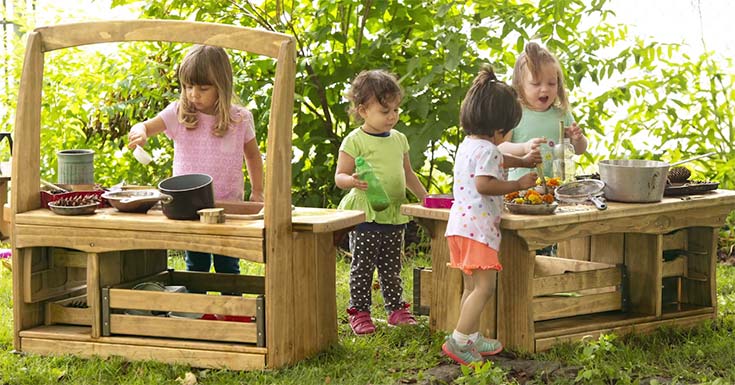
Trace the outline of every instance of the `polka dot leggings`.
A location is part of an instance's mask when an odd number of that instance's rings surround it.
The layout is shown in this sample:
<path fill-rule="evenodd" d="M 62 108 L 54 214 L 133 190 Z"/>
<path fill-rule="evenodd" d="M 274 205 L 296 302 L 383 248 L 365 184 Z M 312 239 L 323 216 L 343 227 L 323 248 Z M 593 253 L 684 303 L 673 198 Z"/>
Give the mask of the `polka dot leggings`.
<path fill-rule="evenodd" d="M 369 231 L 354 231 L 352 235 L 352 258 L 350 274 L 350 306 L 360 311 L 370 311 L 372 302 L 371 291 L 374 270 L 377 266 L 378 275 L 386 310 L 390 312 L 403 307 L 401 271 L 401 253 L 403 245 L 403 229 L 389 232 Z"/>

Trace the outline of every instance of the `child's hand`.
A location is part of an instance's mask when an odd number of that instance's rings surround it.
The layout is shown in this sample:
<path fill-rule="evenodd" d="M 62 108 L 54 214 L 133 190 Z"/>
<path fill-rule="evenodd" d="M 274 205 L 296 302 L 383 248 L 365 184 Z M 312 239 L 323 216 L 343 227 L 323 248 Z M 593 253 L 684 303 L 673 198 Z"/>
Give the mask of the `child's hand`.
<path fill-rule="evenodd" d="M 576 141 L 583 137 L 584 137 L 583 133 L 581 129 L 577 124 L 576 122 L 571 122 L 573 123 L 569 126 L 565 128 L 565 133 L 566 137 L 569 137 L 572 141 Z"/>
<path fill-rule="evenodd" d="M 129 140 L 128 147 L 129 149 L 133 149 L 140 144 L 141 146 L 145 144 L 147 139 L 146 129 L 143 123 L 136 123 L 130 130 L 128 136 L 128 142 Z"/>
<path fill-rule="evenodd" d="M 529 152 L 521 158 L 522 165 L 523 167 L 532 168 L 536 167 L 537 164 L 542 163 L 542 158 L 539 147 L 533 150 L 533 151 Z"/>
<path fill-rule="evenodd" d="M 536 181 L 539 175 L 535 172 L 531 172 L 529 173 L 524 175 L 518 179 L 518 182 L 522 190 L 531 188 L 536 186 Z"/>
<path fill-rule="evenodd" d="M 528 141 L 525 144 L 524 150 L 526 154 L 530 153 L 534 151 L 540 151 L 540 145 L 547 142 L 546 138 L 533 138 Z"/>
<path fill-rule="evenodd" d="M 352 175 L 353 183 L 353 187 L 363 191 L 367 190 L 368 186 L 368 182 L 360 179 L 357 173 L 353 173 Z"/>

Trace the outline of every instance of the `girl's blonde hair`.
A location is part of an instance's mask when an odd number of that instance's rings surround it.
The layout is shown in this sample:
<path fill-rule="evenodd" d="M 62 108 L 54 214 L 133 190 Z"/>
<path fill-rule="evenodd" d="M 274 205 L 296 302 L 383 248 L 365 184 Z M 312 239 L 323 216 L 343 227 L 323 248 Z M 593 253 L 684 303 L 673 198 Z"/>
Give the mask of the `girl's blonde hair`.
<path fill-rule="evenodd" d="M 400 101 L 403 96 L 403 92 L 395 75 L 383 70 L 365 70 L 360 72 L 352 82 L 346 97 L 352 103 L 349 112 L 356 120 L 362 120 L 357 111 L 360 105 L 364 105 L 374 97 L 378 103 L 385 107 L 391 102 Z"/>
<path fill-rule="evenodd" d="M 569 108 L 569 104 L 564 84 L 564 77 L 561 66 L 557 58 L 551 52 L 534 42 L 530 42 L 526 46 L 523 53 L 519 56 L 515 64 L 512 82 L 512 85 L 518 93 L 522 103 L 528 107 L 527 97 L 523 92 L 523 81 L 526 73 L 530 74 L 535 78 L 539 78 L 542 66 L 547 65 L 551 65 L 555 67 L 557 78 L 557 99 L 553 104 L 563 112 L 567 112 Z"/>
<path fill-rule="evenodd" d="M 232 123 L 237 122 L 230 112 L 231 104 L 237 104 L 238 100 L 233 91 L 233 72 L 229 58 L 225 50 L 220 47 L 201 45 L 195 45 L 186 54 L 178 70 L 178 76 L 181 88 L 180 103 L 178 111 L 178 120 L 188 129 L 195 129 L 198 123 L 197 112 L 186 96 L 185 85 L 213 86 L 217 91 L 218 96 L 215 106 L 216 122 L 212 130 L 213 135 L 220 137 L 224 135 Z"/>

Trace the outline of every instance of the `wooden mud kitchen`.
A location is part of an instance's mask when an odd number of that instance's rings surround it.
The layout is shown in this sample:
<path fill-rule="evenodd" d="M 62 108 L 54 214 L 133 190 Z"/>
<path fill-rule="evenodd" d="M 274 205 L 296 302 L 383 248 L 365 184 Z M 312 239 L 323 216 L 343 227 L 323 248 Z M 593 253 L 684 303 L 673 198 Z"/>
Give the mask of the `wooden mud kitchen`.
<path fill-rule="evenodd" d="M 665 198 L 660 202 L 647 204 L 608 202 L 608 210 L 601 211 L 586 205 L 560 206 L 554 215 L 519 215 L 504 213 L 501 222 L 502 241 L 499 255 L 503 268 L 498 277 L 496 303 L 488 306 L 481 321 L 482 333 L 499 339 L 509 348 L 530 352 L 545 351 L 556 343 L 580 340 L 586 336 L 597 336 L 603 333 L 646 332 L 663 325 L 691 326 L 717 316 L 716 280 L 716 259 L 718 232 L 729 212 L 735 208 L 735 191 L 716 190 L 702 195 Z M 402 213 L 412 216 L 429 230 L 431 238 L 432 267 L 415 271 L 414 305 L 429 315 L 432 330 L 451 332 L 457 323 L 463 283 L 460 271 L 447 267 L 449 253 L 444 234 L 450 210 L 426 208 L 417 203 L 402 206 Z M 557 257 L 539 256 L 535 251 L 555 243 L 559 244 Z"/>
<path fill-rule="evenodd" d="M 19 351 L 43 354 L 72 354 L 82 356 L 120 356 L 133 360 L 155 360 L 194 366 L 243 370 L 283 367 L 318 353 L 337 341 L 337 326 L 334 234 L 365 220 L 362 212 L 291 207 L 291 149 L 295 72 L 295 40 L 291 36 L 234 26 L 182 21 L 139 20 L 72 24 L 38 28 L 29 34 L 17 109 L 11 193 L 13 261 L 14 346 Z M 61 216 L 41 207 L 39 195 L 43 65 L 45 52 L 88 44 L 132 41 L 161 41 L 215 45 L 277 59 L 268 130 L 264 213 L 261 219 L 245 219 L 246 215 L 234 215 L 223 223 L 211 224 L 167 218 L 158 210 L 143 214 L 119 212 L 112 208 L 97 209 L 94 215 Z M 236 257 L 264 265 L 263 276 L 214 274 L 168 270 L 167 249 L 205 251 Z M 164 287 L 186 287 L 187 292 L 132 290 L 136 285 L 159 281 Z M 241 296 L 202 294 L 207 292 L 245 293 Z M 188 318 L 192 314 L 211 314 L 210 319 Z"/>

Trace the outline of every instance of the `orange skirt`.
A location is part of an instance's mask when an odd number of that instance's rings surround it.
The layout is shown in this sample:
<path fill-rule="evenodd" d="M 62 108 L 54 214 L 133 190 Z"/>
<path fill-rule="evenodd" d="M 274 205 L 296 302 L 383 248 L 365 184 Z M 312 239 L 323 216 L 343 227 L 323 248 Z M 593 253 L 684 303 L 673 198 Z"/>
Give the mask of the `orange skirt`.
<path fill-rule="evenodd" d="M 499 263 L 498 252 L 485 244 L 463 236 L 447 236 L 450 254 L 450 261 L 447 266 L 460 269 L 467 275 L 471 275 L 473 270 L 481 269 L 484 270 L 494 270 L 501 271 L 503 266 Z"/>

